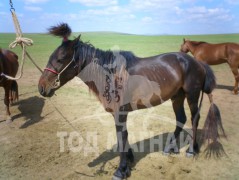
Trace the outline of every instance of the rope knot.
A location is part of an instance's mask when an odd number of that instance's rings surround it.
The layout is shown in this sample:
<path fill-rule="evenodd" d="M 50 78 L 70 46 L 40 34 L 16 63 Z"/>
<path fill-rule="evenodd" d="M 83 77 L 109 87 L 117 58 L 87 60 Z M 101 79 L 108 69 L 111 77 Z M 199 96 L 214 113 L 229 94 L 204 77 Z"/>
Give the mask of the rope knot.
<path fill-rule="evenodd" d="M 33 40 L 28 38 L 26 38 L 19 36 L 20 37 L 16 37 L 16 40 L 12 42 L 9 46 L 10 49 L 11 47 L 11 49 L 16 47 L 17 45 L 28 46 L 32 46 L 33 44 Z"/>
<path fill-rule="evenodd" d="M 22 33 L 21 29 L 17 16 L 13 7 L 12 1 L 10 0 L 10 4 L 11 8 L 10 10 L 12 15 L 12 20 L 13 18 L 14 25 L 16 32 L 16 39 L 11 44 L 10 42 L 9 48 L 13 49 L 14 48 L 18 45 L 20 45 L 22 49 L 22 61 L 20 67 L 20 73 L 18 77 L 12 77 L 3 73 L 0 74 L 0 78 L 4 77 L 10 80 L 17 80 L 21 78 L 23 73 L 23 68 L 26 56 L 27 54 L 27 56 L 41 73 L 43 73 L 43 71 L 41 69 L 34 61 L 28 53 L 25 46 L 29 46 L 33 45 L 33 40 L 31 39 L 22 37 Z M 2 80 L 3 79 L 0 79 L 0 83 Z"/>

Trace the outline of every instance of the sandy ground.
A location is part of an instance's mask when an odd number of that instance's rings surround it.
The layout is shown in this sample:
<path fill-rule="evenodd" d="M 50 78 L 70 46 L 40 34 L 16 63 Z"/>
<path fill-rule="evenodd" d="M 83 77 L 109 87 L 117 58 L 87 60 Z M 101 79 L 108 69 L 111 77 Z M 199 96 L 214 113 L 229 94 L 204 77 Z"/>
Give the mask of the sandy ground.
<path fill-rule="evenodd" d="M 119 159 L 118 154 L 112 151 L 112 147 L 115 147 L 116 139 L 114 124 L 112 116 L 104 112 L 104 111 L 93 95 L 89 95 L 87 87 L 76 79 L 57 92 L 57 95 L 50 99 L 44 99 L 38 94 L 37 87 L 38 80 L 40 75 L 34 69 L 24 71 L 24 76 L 19 82 L 20 100 L 11 107 L 12 116 L 14 120 L 12 124 L 6 124 L 4 120 L 3 89 L 0 89 L 1 104 L 0 109 L 0 179 L 111 179 L 112 175 L 117 167 Z M 202 146 L 200 155 L 196 158 L 188 158 L 184 156 L 188 145 L 181 145 L 180 150 L 180 154 L 176 155 L 164 156 L 162 153 L 163 145 L 169 136 L 174 131 L 175 125 L 175 119 L 170 100 L 162 105 L 146 110 L 142 110 L 131 113 L 128 118 L 129 140 L 135 151 L 141 146 L 145 152 L 135 152 L 135 163 L 132 167 L 131 179 L 239 179 L 239 130 L 239 117 L 238 113 L 239 105 L 239 96 L 232 94 L 233 77 L 226 64 L 214 68 L 218 81 L 218 86 L 214 93 L 214 101 L 220 108 L 223 122 L 227 135 L 227 140 L 221 139 L 220 141 L 225 152 L 220 158 L 214 158 L 206 159 L 204 151 L 206 146 Z M 202 128 L 209 106 L 208 98 L 205 96 L 201 113 L 200 129 Z M 190 122 L 190 114 L 186 105 L 188 119 L 186 127 L 187 131 L 191 127 Z M 150 146 L 150 142 L 155 142 L 156 146 Z"/>

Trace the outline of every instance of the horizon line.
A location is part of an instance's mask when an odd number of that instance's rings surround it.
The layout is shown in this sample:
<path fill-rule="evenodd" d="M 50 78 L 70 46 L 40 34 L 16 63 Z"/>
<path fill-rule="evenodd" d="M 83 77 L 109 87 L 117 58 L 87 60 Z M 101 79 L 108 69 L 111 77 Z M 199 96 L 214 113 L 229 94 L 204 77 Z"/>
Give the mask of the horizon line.
<path fill-rule="evenodd" d="M 145 34 L 138 34 L 121 32 L 113 31 L 84 31 L 82 32 L 72 32 L 72 34 L 77 33 L 81 34 L 82 33 L 111 33 L 124 35 L 128 35 L 145 36 L 193 36 L 210 35 L 235 35 L 239 34 L 239 32 L 237 33 L 210 33 L 206 34 L 208 33 L 198 34 L 169 34 L 165 33 L 155 34 L 149 34 L 151 33 Z M 48 33 L 46 32 L 26 32 L 22 34 L 43 34 L 48 35 Z M 15 32 L 0 32 L 0 34 L 15 34 Z"/>

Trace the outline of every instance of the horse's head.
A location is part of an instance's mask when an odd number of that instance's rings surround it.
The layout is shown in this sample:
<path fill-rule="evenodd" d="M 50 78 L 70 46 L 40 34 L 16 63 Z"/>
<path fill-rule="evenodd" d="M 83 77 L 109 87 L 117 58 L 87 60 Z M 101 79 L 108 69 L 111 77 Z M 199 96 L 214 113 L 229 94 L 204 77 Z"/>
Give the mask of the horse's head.
<path fill-rule="evenodd" d="M 81 65 L 79 61 L 79 56 L 77 56 L 77 52 L 76 52 L 79 41 L 80 36 L 74 40 L 68 40 L 67 38 L 69 35 L 71 30 L 70 29 L 67 24 L 62 24 L 56 27 L 52 27 L 50 30 L 50 33 L 57 36 L 61 36 L 65 38 L 64 39 L 62 43 L 51 55 L 44 71 L 40 78 L 38 86 L 39 91 L 42 96 L 49 97 L 53 96 L 54 92 L 69 81 L 69 80 L 73 79 L 76 75 L 78 75 L 80 68 Z M 60 27 L 62 32 L 59 33 L 59 32 Z M 62 30 L 62 26 L 65 26 L 65 30 L 64 27 Z M 57 28 L 58 32 L 55 32 Z M 53 28 L 55 28 L 53 33 Z"/>
<path fill-rule="evenodd" d="M 188 53 L 189 52 L 189 48 L 188 43 L 190 43 L 190 41 L 189 40 L 185 40 L 185 37 L 183 40 L 183 44 L 181 45 L 180 52 Z"/>

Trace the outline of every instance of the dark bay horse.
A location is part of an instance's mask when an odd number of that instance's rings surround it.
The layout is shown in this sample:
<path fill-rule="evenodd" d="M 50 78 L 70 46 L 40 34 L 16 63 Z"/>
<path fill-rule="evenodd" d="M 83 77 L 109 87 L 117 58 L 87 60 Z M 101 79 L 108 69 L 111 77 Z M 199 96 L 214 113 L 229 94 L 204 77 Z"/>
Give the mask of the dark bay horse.
<path fill-rule="evenodd" d="M 5 92 L 4 103 L 6 107 L 6 110 L 7 122 L 11 122 L 11 118 L 10 114 L 9 105 L 14 102 L 18 100 L 18 85 L 16 81 L 9 80 L 2 76 L 1 74 L 3 73 L 10 76 L 15 77 L 17 73 L 19 64 L 18 63 L 18 57 L 14 52 L 7 50 L 1 49 L 0 47 L 0 86 L 3 87 Z"/>
<path fill-rule="evenodd" d="M 186 40 L 184 38 L 182 46 L 181 47 L 181 52 L 191 52 L 194 57 L 198 60 L 202 61 L 210 65 L 216 65 L 224 63 L 228 63 L 235 78 L 234 93 L 238 94 L 239 73 L 238 71 L 239 65 L 239 44 L 233 43 L 229 43 L 211 44 L 206 42 L 202 42 Z"/>
<path fill-rule="evenodd" d="M 169 99 L 172 99 L 173 109 L 176 115 L 177 125 L 174 134 L 175 138 L 172 142 L 177 139 L 186 121 L 186 116 L 184 108 L 184 101 L 186 98 L 190 108 L 193 134 L 192 141 L 186 154 L 194 154 L 199 152 L 199 148 L 196 137 L 198 124 L 200 118 L 199 113 L 204 93 L 211 95 L 216 84 L 214 75 L 209 66 L 201 62 L 195 60 L 190 56 L 184 53 L 168 53 L 152 57 L 144 58 L 136 57 L 133 53 L 125 51 L 104 51 L 96 48 L 91 44 L 82 42 L 79 37 L 73 40 L 68 40 L 67 37 L 71 32 L 70 27 L 66 24 L 60 24 L 49 29 L 50 34 L 64 38 L 62 44 L 54 51 L 50 57 L 44 72 L 40 78 L 38 86 L 40 94 L 45 97 L 49 97 L 53 96 L 54 92 L 76 76 L 80 77 L 101 102 L 107 112 L 111 113 L 115 120 L 117 135 L 118 150 L 120 151 L 120 161 L 119 166 L 114 174 L 114 178 L 122 179 L 130 176 L 129 162 L 134 160 L 133 154 L 128 142 L 128 135 L 126 123 L 128 113 L 135 110 L 140 109 L 147 108 L 158 105 Z M 218 128 L 223 129 L 219 110 L 212 100 L 212 96 L 209 95 L 211 104 L 207 118 L 204 127 L 205 130 L 204 139 L 209 139 L 213 142 L 217 142 L 218 135 Z M 166 148 L 166 153 L 171 150 Z M 200 92 L 202 95 L 200 99 Z"/>

